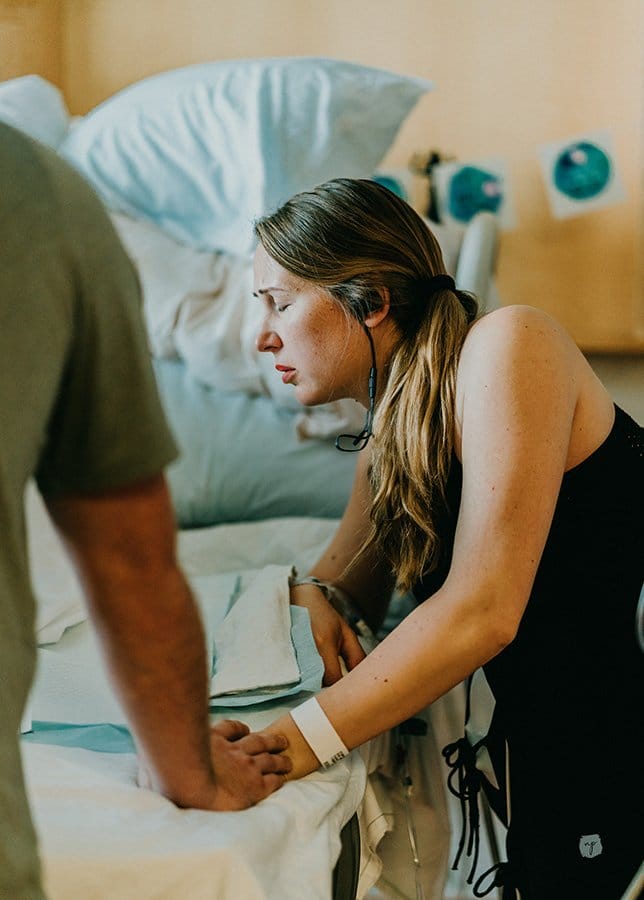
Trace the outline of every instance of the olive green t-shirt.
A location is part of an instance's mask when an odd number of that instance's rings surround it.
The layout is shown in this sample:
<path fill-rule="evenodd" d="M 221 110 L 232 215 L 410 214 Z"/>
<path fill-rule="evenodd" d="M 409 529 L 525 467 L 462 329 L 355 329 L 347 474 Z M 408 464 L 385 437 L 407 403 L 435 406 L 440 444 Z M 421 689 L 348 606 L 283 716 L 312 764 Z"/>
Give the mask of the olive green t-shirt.
<path fill-rule="evenodd" d="M 33 475 L 45 497 L 71 493 L 92 493 L 136 483 L 160 472 L 176 455 L 175 444 L 164 419 L 149 359 L 137 276 L 101 204 L 84 180 L 53 152 L 0 123 L 0 812 L 0 900 L 38 900 L 42 897 L 34 837 L 24 793 L 17 734 L 34 667 L 34 603 L 29 583 L 23 505 L 26 482 Z"/>

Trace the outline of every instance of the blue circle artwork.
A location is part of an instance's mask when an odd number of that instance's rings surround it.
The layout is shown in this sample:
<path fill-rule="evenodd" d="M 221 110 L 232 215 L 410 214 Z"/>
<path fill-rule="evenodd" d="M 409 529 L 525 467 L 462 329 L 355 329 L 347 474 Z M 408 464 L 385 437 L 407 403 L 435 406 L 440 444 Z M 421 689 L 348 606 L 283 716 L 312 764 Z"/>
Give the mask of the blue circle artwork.
<path fill-rule="evenodd" d="M 388 189 L 393 193 L 405 200 L 408 200 L 407 192 L 403 184 L 399 180 L 392 176 L 383 174 L 375 174 L 372 179 L 379 184 Z"/>
<path fill-rule="evenodd" d="M 449 185 L 448 198 L 448 208 L 451 216 L 459 221 L 466 223 L 478 212 L 483 210 L 497 213 L 503 199 L 502 183 L 500 178 L 494 174 L 473 166 L 463 166 L 452 177 Z"/>
<path fill-rule="evenodd" d="M 568 146 L 558 157 L 553 168 L 553 177 L 555 185 L 559 191 L 574 200 L 585 200 L 595 197 L 604 190 L 611 177 L 611 165 L 609 157 L 601 148 L 589 142 L 583 141 Z"/>

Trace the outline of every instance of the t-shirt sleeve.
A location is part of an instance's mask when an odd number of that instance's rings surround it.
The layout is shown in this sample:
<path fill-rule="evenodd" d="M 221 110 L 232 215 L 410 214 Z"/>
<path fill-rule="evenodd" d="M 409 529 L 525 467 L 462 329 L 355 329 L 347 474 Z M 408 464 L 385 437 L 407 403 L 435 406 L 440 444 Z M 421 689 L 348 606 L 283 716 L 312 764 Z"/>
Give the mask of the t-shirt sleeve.
<path fill-rule="evenodd" d="M 137 275 L 99 199 L 79 175 L 64 164 L 51 163 L 51 181 L 61 220 L 61 251 L 68 256 L 67 270 L 73 280 L 69 349 L 57 398 L 48 426 L 36 481 L 44 494 L 53 495 L 74 492 L 97 492 L 132 484 L 158 474 L 178 453 L 163 412 L 151 364 L 142 313 L 142 301 Z"/>

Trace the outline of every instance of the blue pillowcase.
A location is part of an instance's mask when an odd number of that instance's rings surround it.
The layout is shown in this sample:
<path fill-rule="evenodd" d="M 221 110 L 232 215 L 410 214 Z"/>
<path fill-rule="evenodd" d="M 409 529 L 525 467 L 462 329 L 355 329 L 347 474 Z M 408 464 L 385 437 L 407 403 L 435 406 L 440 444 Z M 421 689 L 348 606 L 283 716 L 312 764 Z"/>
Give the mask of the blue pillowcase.
<path fill-rule="evenodd" d="M 96 108 L 74 127 L 60 149 L 62 154 L 85 174 L 111 209 L 150 220 L 183 243 L 243 255 L 254 248 L 252 222 L 296 193 L 336 176 L 370 177 L 390 146 L 402 122 L 422 94 L 431 89 L 431 82 L 337 60 L 302 57 L 227 61 L 187 67 L 153 76 L 121 91 Z"/>
<path fill-rule="evenodd" d="M 298 411 L 277 406 L 271 398 L 214 390 L 195 380 L 180 361 L 153 360 L 163 406 L 181 450 L 181 457 L 168 468 L 168 479 L 179 527 L 193 527 L 287 516 L 340 518 L 343 513 L 351 490 L 357 454 L 338 453 L 331 440 L 300 440 L 295 433 L 295 421 Z"/>

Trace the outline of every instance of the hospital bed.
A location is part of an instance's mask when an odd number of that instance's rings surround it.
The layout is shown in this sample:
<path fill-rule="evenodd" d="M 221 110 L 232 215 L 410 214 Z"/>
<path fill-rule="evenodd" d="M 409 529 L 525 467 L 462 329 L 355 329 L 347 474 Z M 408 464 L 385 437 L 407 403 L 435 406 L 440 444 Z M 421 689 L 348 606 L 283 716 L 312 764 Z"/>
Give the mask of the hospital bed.
<path fill-rule="evenodd" d="M 306 411 L 299 408 L 253 343 L 259 305 L 251 300 L 252 219 L 294 193 L 337 174 L 365 177 L 376 170 L 407 113 L 430 84 L 332 60 L 237 60 L 165 73 L 120 93 L 78 121 L 70 120 L 51 85 L 21 79 L 20 89 L 36 92 L 35 106 L 46 104 L 48 115 L 33 115 L 39 134 L 83 173 L 103 198 L 142 282 L 145 318 L 161 397 L 182 454 L 167 472 L 180 529 L 180 558 L 202 608 L 207 631 L 218 626 L 266 567 L 275 565 L 306 572 L 328 543 L 348 496 L 356 459 L 334 451 L 333 435 L 362 424 L 363 410 L 350 400 Z M 457 696 L 422 712 L 417 736 L 404 739 L 415 787 L 412 799 L 401 785 L 400 734 L 386 735 L 322 773 L 288 785 L 255 808 L 235 814 L 179 810 L 160 797 L 136 786 L 136 757 L 123 715 L 101 666 L 76 582 L 35 492 L 28 494 L 30 546 L 39 610 L 39 667 L 30 705 L 31 731 L 23 737 L 25 769 L 43 860 L 45 882 L 51 900 L 173 898 L 228 900 L 350 899 L 364 896 L 382 872 L 393 896 L 416 898 L 420 879 L 426 900 L 462 896 L 446 882 L 450 839 L 450 820 L 438 747 L 459 732 L 463 706 Z M 433 226 L 456 282 L 493 306 L 497 232 L 495 217 L 483 212 L 461 228 Z M 241 718 L 258 729 L 320 686 L 321 673 L 306 622 L 290 620 L 292 644 L 302 652 L 300 687 L 239 707 L 217 698 L 214 715 Z M 388 625 L 405 613 L 405 598 L 397 598 Z M 420 867 L 413 864 L 409 840 L 418 838 Z"/>
<path fill-rule="evenodd" d="M 23 736 L 23 753 L 29 794 L 40 842 L 46 889 L 51 900 L 84 900 L 92 898 L 209 898 L 261 900 L 268 898 L 301 898 L 304 884 L 310 897 L 325 900 L 332 895 L 333 870 L 341 850 L 341 831 L 359 809 L 366 845 L 375 846 L 381 835 L 362 816 L 369 756 L 356 753 L 331 770 L 287 786 L 255 808 L 241 813 L 208 813 L 178 809 L 163 798 L 136 786 L 137 762 L 125 718 L 104 671 L 91 628 L 85 619 L 80 589 L 35 491 L 28 494 L 28 515 L 34 584 L 40 598 L 38 670 L 30 701 L 31 731 Z M 225 526 L 182 532 L 179 556 L 201 607 L 207 633 L 220 621 L 233 593 L 239 591 L 239 578 L 248 579 L 266 562 L 308 565 L 330 534 L 332 521 L 292 519 Z M 258 730 L 307 694 L 280 695 L 278 690 L 270 701 L 241 706 L 218 701 L 215 718 L 240 718 Z M 320 674 L 302 662 L 304 687 L 319 684 Z M 270 661 L 273 648 L 254 645 L 247 652 Z M 299 652 L 303 643 L 294 637 Z"/>

